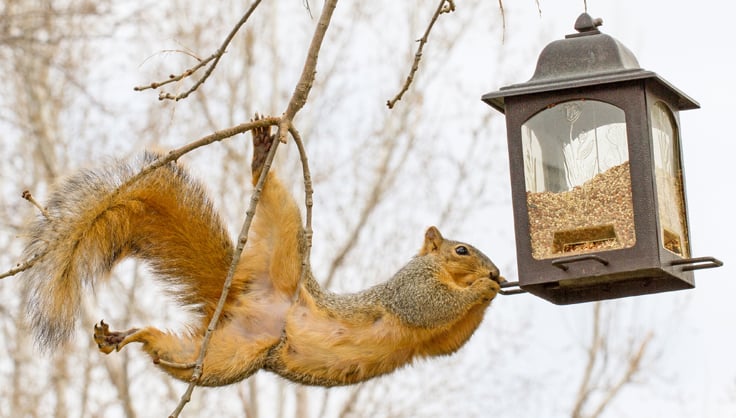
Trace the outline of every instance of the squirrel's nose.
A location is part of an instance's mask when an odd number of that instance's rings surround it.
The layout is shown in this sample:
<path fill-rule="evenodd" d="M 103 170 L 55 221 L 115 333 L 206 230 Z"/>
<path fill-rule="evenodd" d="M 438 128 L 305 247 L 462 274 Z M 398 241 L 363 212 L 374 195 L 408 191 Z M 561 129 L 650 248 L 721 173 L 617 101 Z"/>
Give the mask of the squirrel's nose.
<path fill-rule="evenodd" d="M 492 271 L 490 274 L 490 279 L 498 283 L 499 285 L 503 283 L 507 282 L 507 281 L 504 277 L 500 275 L 499 271 L 495 270 L 497 271 Z"/>

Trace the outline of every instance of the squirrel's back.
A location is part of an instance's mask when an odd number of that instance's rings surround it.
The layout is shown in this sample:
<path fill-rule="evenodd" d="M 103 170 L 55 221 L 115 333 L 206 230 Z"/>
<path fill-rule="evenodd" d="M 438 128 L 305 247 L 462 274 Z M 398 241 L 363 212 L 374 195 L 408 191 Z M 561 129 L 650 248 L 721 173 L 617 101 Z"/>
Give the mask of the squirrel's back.
<path fill-rule="evenodd" d="M 49 196 L 45 216 L 40 216 L 31 224 L 25 257 L 37 259 L 33 268 L 24 272 L 22 279 L 29 299 L 27 307 L 32 327 L 40 344 L 46 347 L 54 346 L 68 339 L 73 330 L 80 305 L 83 286 L 91 285 L 94 279 L 105 277 L 119 260 L 127 256 L 148 260 L 157 277 L 176 285 L 168 287 L 183 304 L 200 305 L 205 315 L 212 310 L 212 302 L 217 300 L 232 257 L 233 248 L 227 233 L 201 185 L 195 181 L 176 163 L 169 163 L 146 174 L 135 182 L 128 181 L 157 158 L 157 154 L 147 153 L 132 164 L 116 161 L 101 169 L 83 170 L 61 182 Z"/>

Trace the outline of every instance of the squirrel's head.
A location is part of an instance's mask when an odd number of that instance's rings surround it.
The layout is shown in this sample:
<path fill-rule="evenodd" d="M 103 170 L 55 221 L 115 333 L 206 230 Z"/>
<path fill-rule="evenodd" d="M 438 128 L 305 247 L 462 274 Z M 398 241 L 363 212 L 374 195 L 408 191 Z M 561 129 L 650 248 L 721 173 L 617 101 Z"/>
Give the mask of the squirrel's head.
<path fill-rule="evenodd" d="M 439 263 L 452 277 L 454 282 L 461 287 L 468 287 L 479 278 L 489 278 L 499 284 L 506 281 L 500 274 L 499 270 L 488 257 L 476 248 L 469 244 L 461 242 L 445 239 L 436 227 L 432 226 L 427 229 L 422 247 L 418 256 L 430 256 L 436 259 Z"/>

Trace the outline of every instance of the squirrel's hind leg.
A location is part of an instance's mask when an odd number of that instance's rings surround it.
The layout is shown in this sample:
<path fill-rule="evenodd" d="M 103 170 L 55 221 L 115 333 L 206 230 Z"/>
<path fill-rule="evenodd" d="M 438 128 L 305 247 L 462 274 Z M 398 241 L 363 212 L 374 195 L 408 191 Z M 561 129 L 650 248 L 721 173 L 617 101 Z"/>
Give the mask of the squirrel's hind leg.
<path fill-rule="evenodd" d="M 113 350 L 118 351 L 133 340 L 127 338 L 139 331 L 139 328 L 134 328 L 124 331 L 109 331 L 109 325 L 102 320 L 99 324 L 95 324 L 94 327 L 93 339 L 97 344 L 100 351 L 105 354 L 110 354 Z"/>
<path fill-rule="evenodd" d="M 129 343 L 138 342 L 142 343 L 142 348 L 153 360 L 154 364 L 173 377 L 186 382 L 190 382 L 203 339 L 204 329 L 191 335 L 181 335 L 162 331 L 154 327 L 148 327 L 117 332 L 109 330 L 109 325 L 101 321 L 94 329 L 94 338 L 101 352 L 108 354 L 114 350 L 118 351 Z M 221 327 L 214 331 L 204 360 L 202 374 L 197 384 L 203 386 L 221 386 L 237 382 L 248 377 L 263 367 L 268 352 L 277 341 L 272 338 L 246 338 Z"/>

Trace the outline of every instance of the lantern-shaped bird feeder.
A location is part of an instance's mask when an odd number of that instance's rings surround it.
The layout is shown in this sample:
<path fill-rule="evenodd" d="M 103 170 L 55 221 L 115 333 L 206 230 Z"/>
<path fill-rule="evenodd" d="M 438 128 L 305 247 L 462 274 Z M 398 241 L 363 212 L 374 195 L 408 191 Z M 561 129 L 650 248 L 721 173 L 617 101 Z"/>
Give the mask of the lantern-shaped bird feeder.
<path fill-rule="evenodd" d="M 508 86 L 481 97 L 485 102 L 506 115 L 518 262 L 519 288 L 557 304 L 567 304 L 684 289 L 694 287 L 693 270 L 721 266 L 722 262 L 712 257 L 692 258 L 690 244 L 680 142 L 678 111 L 699 108 L 696 102 L 653 72 L 643 70 L 632 53 L 618 41 L 598 30 L 601 21 L 583 13 L 575 23 L 576 33 L 551 43 L 541 52 L 534 75 L 528 82 Z"/>

